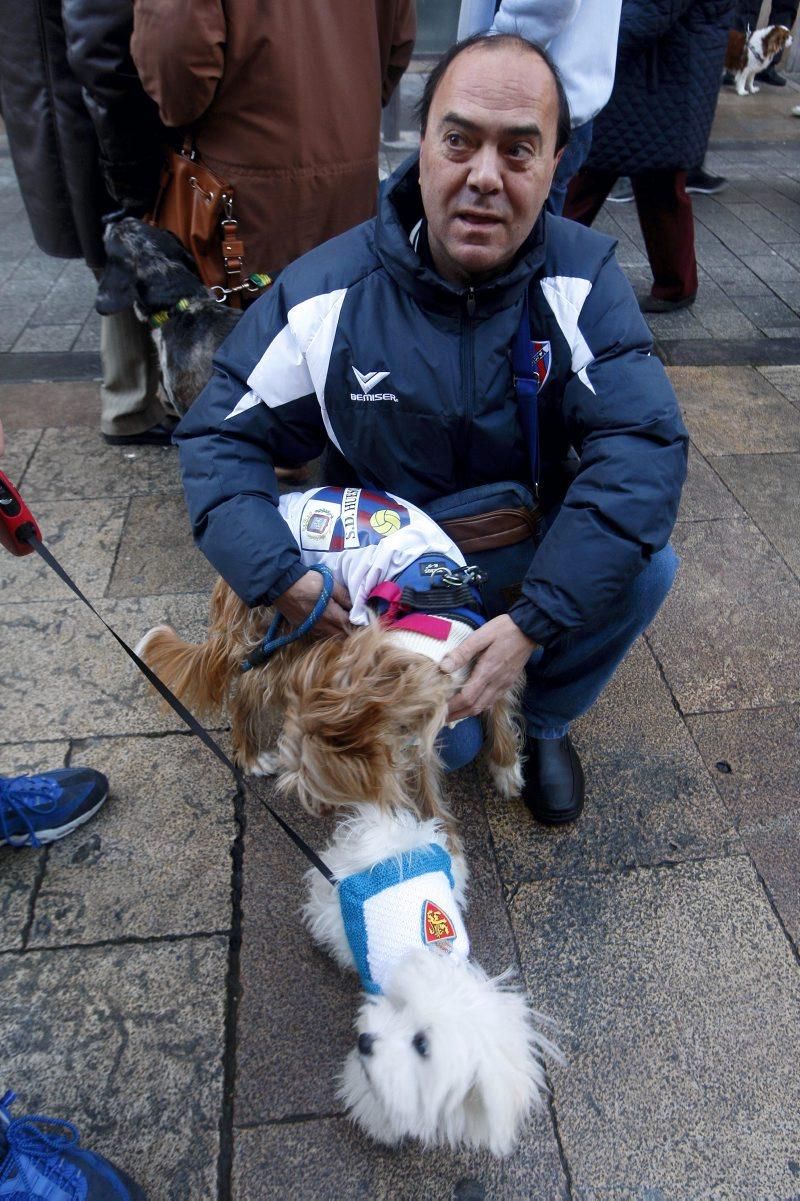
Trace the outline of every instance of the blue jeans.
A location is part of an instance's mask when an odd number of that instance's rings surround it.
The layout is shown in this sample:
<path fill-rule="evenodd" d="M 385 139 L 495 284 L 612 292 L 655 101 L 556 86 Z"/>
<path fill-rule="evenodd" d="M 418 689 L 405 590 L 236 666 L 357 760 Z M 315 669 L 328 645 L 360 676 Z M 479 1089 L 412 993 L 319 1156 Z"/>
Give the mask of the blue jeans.
<path fill-rule="evenodd" d="M 592 138 L 592 120 L 573 129 L 567 146 L 557 167 L 546 203 L 546 210 L 556 216 L 562 215 L 569 182 L 582 166 L 589 154 Z"/>
<path fill-rule="evenodd" d="M 637 637 L 651 624 L 670 589 L 678 567 L 678 557 L 669 545 L 654 555 L 650 562 L 619 597 L 616 603 L 605 610 L 595 622 L 575 633 L 566 632 L 547 646 L 534 652 L 526 666 L 527 685 L 523 697 L 522 705 L 527 733 L 535 737 L 558 738 L 568 731 L 571 722 L 589 709 L 610 680 Z"/>

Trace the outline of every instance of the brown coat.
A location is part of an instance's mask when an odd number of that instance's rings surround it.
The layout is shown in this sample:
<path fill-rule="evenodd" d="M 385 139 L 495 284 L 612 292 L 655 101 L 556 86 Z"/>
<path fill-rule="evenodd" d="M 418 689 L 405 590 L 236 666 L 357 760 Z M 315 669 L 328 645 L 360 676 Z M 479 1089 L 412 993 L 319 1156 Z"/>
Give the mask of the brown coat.
<path fill-rule="evenodd" d="M 376 207 L 380 113 L 410 60 L 416 28 L 414 0 L 192 0 L 134 0 L 134 29 L 131 50 L 144 87 L 157 103 L 164 124 L 191 131 L 201 158 L 235 189 L 235 213 L 246 249 L 246 270 L 273 273 L 316 245 L 372 216 Z"/>

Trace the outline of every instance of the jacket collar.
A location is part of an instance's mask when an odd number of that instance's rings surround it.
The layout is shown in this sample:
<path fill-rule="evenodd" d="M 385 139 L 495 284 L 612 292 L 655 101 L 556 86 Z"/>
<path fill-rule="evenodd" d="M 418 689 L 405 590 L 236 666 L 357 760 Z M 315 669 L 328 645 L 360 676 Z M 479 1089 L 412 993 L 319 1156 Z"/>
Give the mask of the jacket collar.
<path fill-rule="evenodd" d="M 381 262 L 401 287 L 426 308 L 448 313 L 460 312 L 465 305 L 469 289 L 445 281 L 424 258 L 420 256 L 412 243 L 412 234 L 424 216 L 419 185 L 419 158 L 416 154 L 397 169 L 387 183 L 380 204 L 376 225 L 376 250 Z M 518 300 L 531 278 L 543 266 L 545 254 L 545 216 L 543 211 L 506 273 L 474 287 L 475 311 L 484 316 L 508 307 Z"/>

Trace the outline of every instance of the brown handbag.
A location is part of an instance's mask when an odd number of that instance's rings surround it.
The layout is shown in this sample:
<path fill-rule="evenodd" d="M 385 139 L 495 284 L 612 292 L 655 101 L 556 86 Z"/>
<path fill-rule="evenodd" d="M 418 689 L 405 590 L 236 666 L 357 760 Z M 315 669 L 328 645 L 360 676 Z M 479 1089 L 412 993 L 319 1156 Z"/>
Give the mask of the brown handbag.
<path fill-rule="evenodd" d="M 208 287 L 233 288 L 243 284 L 244 246 L 237 232 L 237 222 L 233 215 L 234 190 L 199 159 L 191 141 L 187 140 L 180 151 L 169 149 L 162 173 L 159 190 L 153 210 L 145 219 L 152 225 L 168 230 L 176 235 L 195 260 L 201 278 Z M 239 293 L 234 292 L 228 299 L 229 303 L 239 306 Z"/>

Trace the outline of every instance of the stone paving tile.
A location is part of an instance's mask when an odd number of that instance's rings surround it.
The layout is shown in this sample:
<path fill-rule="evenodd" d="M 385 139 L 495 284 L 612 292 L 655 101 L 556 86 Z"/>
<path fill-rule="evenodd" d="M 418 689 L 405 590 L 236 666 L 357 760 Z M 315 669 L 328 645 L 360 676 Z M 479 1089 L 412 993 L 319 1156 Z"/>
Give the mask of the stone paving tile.
<path fill-rule="evenodd" d="M 691 309 L 684 309 L 670 313 L 645 315 L 649 326 L 655 339 L 707 339 L 711 337 L 710 332 Z"/>
<path fill-rule="evenodd" d="M 731 203 L 727 201 L 725 205 L 726 209 L 751 229 L 762 239 L 768 243 L 773 244 L 791 241 L 794 230 L 765 206 L 757 203 Z"/>
<path fill-rule="evenodd" d="M 547 828 L 533 822 L 521 801 L 505 801 L 489 793 L 487 807 L 500 874 L 508 886 L 520 880 L 581 875 L 594 871 L 626 870 L 632 866 L 740 851 L 730 818 L 717 793 L 644 643 L 636 645 L 599 701 L 574 727 L 575 740 L 583 761 L 587 783 L 587 805 L 580 820 L 562 829 Z"/>
<path fill-rule="evenodd" d="M 736 267 L 728 264 L 718 264 L 705 262 L 704 271 L 708 273 L 721 288 L 726 295 L 733 297 L 769 296 L 773 294 L 770 289 L 753 271 L 741 264 Z"/>
<path fill-rule="evenodd" d="M 12 433 L 5 428 L 4 421 L 5 452 L 0 461 L 0 466 L 4 472 L 15 484 L 19 483 L 32 456 L 41 434 L 41 430 L 31 430 L 17 431 Z M 0 420 L 4 417 L 0 406 Z M 4 570 L 8 569 L 5 563 Z M 3 586 L 0 580 L 0 588 Z"/>
<path fill-rule="evenodd" d="M 49 852 L 44 848 L 27 848 L 15 850 L 5 846 L 0 849 L 0 878 L 4 884 L 0 893 L 0 951 L 22 948 L 23 933 L 28 922 L 33 889 L 41 871 L 42 860 Z M 15 776 L 57 769 L 65 765 L 69 746 L 66 741 L 34 743 L 20 741 L 25 735 L 23 718 L 19 715 L 19 729 L 12 723 L 5 729 L 6 737 L 19 738 L 19 742 L 9 745 L 0 744 L 0 776 Z"/>
<path fill-rule="evenodd" d="M 795 959 L 748 860 L 736 858 L 621 875 L 540 882 L 521 888 L 510 906 L 528 980 L 543 994 L 543 1007 L 563 1023 L 567 1067 L 553 1069 L 554 1102 L 563 1153 L 569 1165 L 573 1197 L 589 1199 L 694 1198 L 795 1200 L 798 1188 L 797 1149 L 800 1144 L 800 980 Z"/>
<path fill-rule="evenodd" d="M 16 441 L 17 433 L 12 437 L 12 432 L 33 428 L 39 434 L 44 427 L 55 428 L 87 426 L 99 431 L 100 411 L 99 383 L 91 381 L 61 381 L 57 383 L 48 382 L 0 384 L 0 414 L 6 435 L 7 454 Z M 99 433 L 95 433 L 96 443 L 91 444 L 93 450 L 100 448 Z"/>
<path fill-rule="evenodd" d="M 13 954 L 0 957 L 0 1027 L 3 1031 L 5 1079 L 20 1092 L 21 1111 L 69 1118 L 78 1125 L 84 1145 L 110 1157 L 134 1178 L 154 1201 L 176 1198 L 204 1201 L 216 1196 L 219 1115 L 222 1102 L 225 981 L 229 956 L 226 938 L 201 938 L 160 944 L 111 946 Z"/>
<path fill-rule="evenodd" d="M 255 798 L 248 798 L 244 859 L 243 918 L 241 965 L 242 990 L 239 1017 L 236 1123 L 262 1123 L 301 1114 L 325 1115 L 340 1108 L 335 1096 L 335 1076 L 353 1042 L 352 1025 L 360 998 L 357 977 L 339 970 L 325 953 L 314 946 L 299 919 L 304 896 L 302 877 L 308 865 Z M 449 781 L 448 794 L 464 837 L 471 878 L 467 919 L 474 956 L 491 975 L 516 966 L 516 956 L 491 849 L 489 829 L 483 807 L 486 781 L 468 768 Z M 322 823 L 283 798 L 273 803 L 314 849 L 323 848 L 333 828 L 333 819 Z M 272 805 L 272 790 L 267 782 L 259 781 L 255 784 Z M 291 1014 L 291 1030 L 273 1020 L 275 1014 Z M 297 1002 L 302 998 L 314 997 L 313 1006 Z"/>
<path fill-rule="evenodd" d="M 72 349 L 81 329 L 80 324 L 68 324 L 36 325 L 28 324 L 14 344 L 13 350 L 24 352 L 65 352 Z"/>
<path fill-rule="evenodd" d="M 745 514 L 723 482 L 691 443 L 689 449 L 687 477 L 682 494 L 678 520 L 687 521 L 708 520 L 727 517 L 744 517 Z"/>
<path fill-rule="evenodd" d="M 109 500 L 44 502 L 36 504 L 34 512 L 45 543 L 66 570 L 77 579 L 81 590 L 91 599 L 103 596 L 111 576 L 121 535 L 128 502 L 123 498 Z M 37 555 L 4 559 L 0 585 L 0 604 L 64 599 L 65 586 L 56 574 Z M 27 499 L 27 488 L 21 492 Z"/>
<path fill-rule="evenodd" d="M 757 368 L 758 372 L 762 375 L 780 392 L 789 400 L 800 405 L 800 366 L 762 366 Z"/>
<path fill-rule="evenodd" d="M 695 313 L 703 326 L 713 337 L 722 339 L 745 338 L 757 336 L 759 331 L 758 326 L 750 318 L 754 315 L 751 311 L 749 298 L 746 305 L 740 298 L 739 308 L 731 301 L 719 304 L 699 304 Z"/>
<path fill-rule="evenodd" d="M 798 322 L 797 314 L 777 296 L 773 295 L 768 297 L 756 296 L 736 299 L 746 317 L 763 331 L 767 328 L 785 326 L 796 326 Z"/>
<path fill-rule="evenodd" d="M 773 290 L 782 301 L 797 313 L 800 313 L 800 278 L 789 280 L 780 279 L 772 282 L 771 286 Z"/>
<path fill-rule="evenodd" d="M 100 318 L 97 313 L 91 312 L 87 318 L 76 341 L 73 349 L 77 351 L 100 351 Z"/>
<path fill-rule="evenodd" d="M 15 305 L 0 304 L 0 352 L 7 352 L 11 350 L 25 327 L 29 314 Z"/>
<path fill-rule="evenodd" d="M 751 517 L 796 574 L 800 577 L 800 454 L 772 454 L 768 455 L 738 455 L 712 459 L 712 465 Z"/>
<path fill-rule="evenodd" d="M 81 498 L 134 496 L 181 491 L 177 452 L 175 447 L 143 446 L 127 447 L 109 446 L 103 442 L 97 430 L 78 427 L 64 430 L 46 428 L 24 478 L 26 498 L 29 502 L 60 498 L 66 496 Z"/>
<path fill-rule="evenodd" d="M 93 308 L 97 290 L 97 284 L 93 275 L 83 263 L 70 262 L 53 286 L 37 306 L 31 318 L 31 326 L 61 324 L 80 318 L 79 325 L 83 322 Z"/>
<path fill-rule="evenodd" d="M 742 259 L 746 267 L 771 287 L 779 280 L 797 282 L 800 277 L 800 273 L 792 263 L 786 261 L 774 249 L 768 253 L 761 255 L 742 255 Z"/>
<path fill-rule="evenodd" d="M 742 842 L 755 863 L 756 869 L 762 878 L 774 905 L 797 951 L 800 952 L 800 891 L 798 887 L 798 863 L 800 859 L 800 813 L 796 812 L 792 814 L 742 825 L 740 831 Z"/>
<path fill-rule="evenodd" d="M 108 592 L 108 596 L 155 595 L 165 592 L 201 592 L 209 596 L 218 575 L 194 544 L 183 494 L 170 493 L 163 495 L 132 497 Z"/>
<path fill-rule="evenodd" d="M 62 601 L 5 605 L 0 608 L 0 686 L 7 711 L 25 713 L 25 736 L 31 740 L 64 737 L 85 738 L 101 735 L 136 734 L 183 730 L 183 724 L 177 716 L 163 713 L 145 680 L 103 626 L 76 598 Z M 172 625 L 186 638 L 203 640 L 207 626 L 207 599 L 199 596 L 164 596 L 151 599 L 106 600 L 97 603 L 98 610 L 132 647 L 151 626 L 164 622 Z"/>
<path fill-rule="evenodd" d="M 44 879 L 37 898 L 29 945 L 35 947 L 193 933 L 217 933 L 228 927 L 232 869 L 231 848 L 236 832 L 233 811 L 234 784 L 229 774 L 193 736 L 119 739 L 80 744 L 72 758 L 104 772 L 110 780 L 110 799 L 95 819 L 51 848 Z"/>
<path fill-rule="evenodd" d="M 283 1201 L 290 1197 L 301 1199 L 330 1198 L 339 1201 L 452 1201 L 529 1201 L 565 1201 L 570 1196 L 554 1140 L 540 1133 L 546 1119 L 536 1115 L 515 1153 L 501 1161 L 476 1152 L 416 1151 L 407 1147 L 393 1150 L 368 1142 L 340 1117 L 235 1131 L 233 1201 Z"/>
<path fill-rule="evenodd" d="M 683 713 L 749 708 L 800 699 L 800 647 L 796 636 L 800 623 L 800 585 L 761 533 L 750 521 L 727 520 L 678 524 L 671 539 L 683 565 L 667 602 L 650 629 L 649 639 L 676 700 Z"/>
<path fill-rule="evenodd" d="M 762 331 L 767 338 L 772 339 L 786 339 L 800 337 L 800 319 L 795 324 L 777 327 L 767 326 Z"/>
<path fill-rule="evenodd" d="M 687 718 L 687 723 L 728 810 L 741 824 L 800 811 L 800 709 L 795 704 L 775 707 L 693 715 Z"/>
<path fill-rule="evenodd" d="M 673 367 L 670 372 L 692 440 L 704 456 L 789 451 L 800 449 L 800 423 L 797 412 L 769 383 L 763 375 L 748 367 Z"/>

